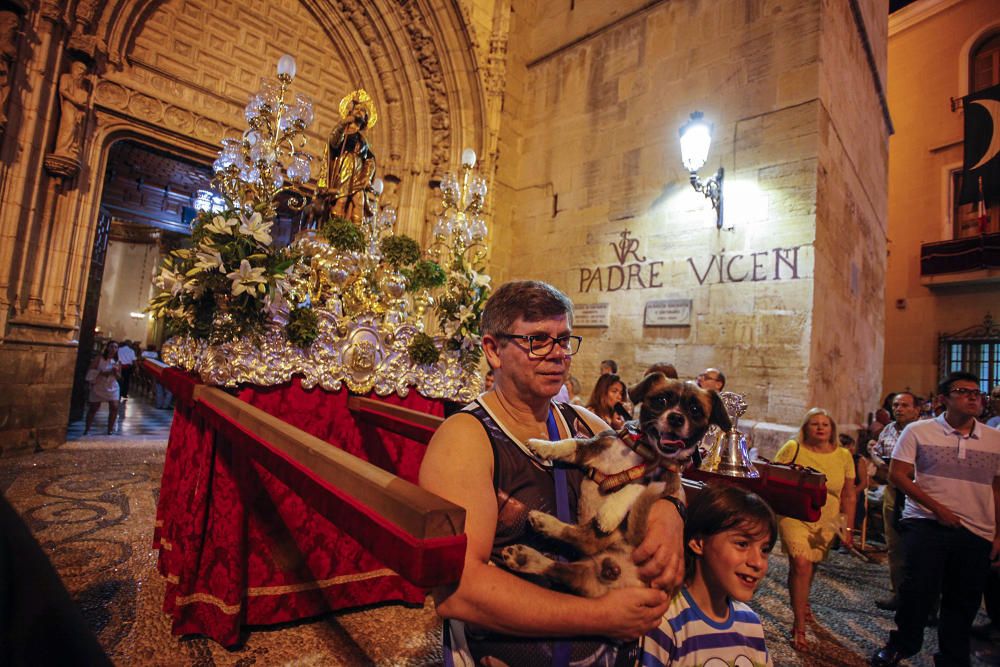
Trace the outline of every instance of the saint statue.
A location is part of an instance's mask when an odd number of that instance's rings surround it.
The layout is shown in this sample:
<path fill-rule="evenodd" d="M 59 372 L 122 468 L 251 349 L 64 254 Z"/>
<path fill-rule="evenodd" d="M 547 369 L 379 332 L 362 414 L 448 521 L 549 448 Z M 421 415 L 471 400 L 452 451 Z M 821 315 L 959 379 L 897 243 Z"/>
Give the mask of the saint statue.
<path fill-rule="evenodd" d="M 60 76 L 59 83 L 59 90 L 61 101 L 61 112 L 54 154 L 78 160 L 81 146 L 82 134 L 89 98 L 86 65 L 80 61 L 73 61 L 70 66 L 70 71 Z"/>
<path fill-rule="evenodd" d="M 376 159 L 368 144 L 363 132 L 375 124 L 378 117 L 374 102 L 364 90 L 356 90 L 342 99 L 339 106 L 341 120 L 334 128 L 329 138 L 326 150 L 326 171 L 319 181 L 317 193 L 310 207 L 306 210 L 307 226 L 314 227 L 333 216 L 345 218 L 357 224 L 361 223 L 366 216 L 374 215 L 375 194 L 372 188 L 376 169 Z"/>
<path fill-rule="evenodd" d="M 0 11 L 0 129 L 6 126 L 7 120 L 6 111 L 6 104 L 12 85 L 14 60 L 17 52 L 17 34 L 19 26 L 19 17 L 12 11 Z"/>

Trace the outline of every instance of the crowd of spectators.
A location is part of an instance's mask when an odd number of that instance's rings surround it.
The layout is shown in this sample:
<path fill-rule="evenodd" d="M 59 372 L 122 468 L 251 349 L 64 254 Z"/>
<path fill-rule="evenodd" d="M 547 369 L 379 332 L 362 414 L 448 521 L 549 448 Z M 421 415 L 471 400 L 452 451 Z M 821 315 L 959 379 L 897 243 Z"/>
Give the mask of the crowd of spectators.
<path fill-rule="evenodd" d="M 799 432 L 781 448 L 775 459 L 821 470 L 827 477 L 828 499 L 817 522 L 805 522 L 784 517 L 779 521 L 782 549 L 789 557 L 788 584 L 793 613 L 792 644 L 797 649 L 807 648 L 807 628 L 815 622 L 809 604 L 809 592 L 816 567 L 838 543 L 845 552 L 855 549 L 855 536 L 866 532 L 869 538 L 882 536 L 887 554 L 889 597 L 874 601 L 878 608 L 895 612 L 899 629 L 893 632 L 886 647 L 872 658 L 872 665 L 892 665 L 920 650 L 924 626 L 939 624 L 939 664 L 968 664 L 969 635 L 1000 644 L 1000 543 L 990 509 L 1000 488 L 1000 444 L 992 449 L 983 444 L 1000 439 L 992 429 L 1000 428 L 1000 384 L 988 393 L 980 393 L 978 377 L 955 373 L 925 399 L 908 390 L 890 393 L 855 438 L 851 433 L 838 433 L 835 420 L 828 411 L 816 407 L 806 413 Z M 960 443 L 951 456 L 967 449 L 982 459 L 978 474 L 983 480 L 956 479 L 941 483 L 937 471 L 920 465 L 918 455 L 930 446 L 920 438 L 930 427 L 949 433 Z M 616 360 L 604 359 L 586 407 L 617 431 L 633 410 Z M 702 388 L 723 392 L 727 381 L 724 371 L 710 366 L 692 378 Z M 955 562 L 914 556 L 932 544 L 941 553 L 951 553 L 950 543 L 961 545 L 962 558 Z M 981 516 L 965 516 L 949 505 L 957 498 L 978 498 Z M 567 374 L 565 386 L 556 400 L 580 399 L 580 380 Z M 666 361 L 649 365 L 643 375 L 658 371 L 671 378 L 680 377 L 675 367 Z M 972 620 L 984 593 L 990 623 L 972 628 Z M 945 526 L 955 537 L 942 541 L 935 527 Z M 904 491 L 910 487 L 916 498 Z"/>

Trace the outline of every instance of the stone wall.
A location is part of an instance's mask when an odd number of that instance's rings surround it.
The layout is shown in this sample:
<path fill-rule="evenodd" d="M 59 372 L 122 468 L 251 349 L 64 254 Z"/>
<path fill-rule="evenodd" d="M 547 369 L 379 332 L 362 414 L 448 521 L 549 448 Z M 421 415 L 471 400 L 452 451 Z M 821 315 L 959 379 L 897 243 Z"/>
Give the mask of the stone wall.
<path fill-rule="evenodd" d="M 818 400 L 826 402 L 844 419 L 854 421 L 877 391 L 877 377 L 841 392 L 821 377 L 826 359 L 840 357 L 857 375 L 879 363 L 881 346 L 877 315 L 856 327 L 817 332 L 833 312 L 862 298 L 826 267 L 850 265 L 843 255 L 854 253 L 863 272 L 859 286 L 867 298 L 881 274 L 872 264 L 880 251 L 857 248 L 869 226 L 878 224 L 880 199 L 884 204 L 884 177 L 866 192 L 847 155 L 875 171 L 885 163 L 885 131 L 861 41 L 846 3 L 793 3 L 771 12 L 760 3 L 730 2 L 707 3 L 691 1 L 605 5 L 577 2 L 578 8 L 514 2 L 515 16 L 533 11 L 543 20 L 511 30 L 511 52 L 528 52 L 522 62 L 512 59 L 501 141 L 517 150 L 518 167 L 497 180 L 509 188 L 497 208 L 512 210 L 507 242 L 498 243 L 493 257 L 503 278 L 540 278 L 559 286 L 583 309 L 603 304 L 609 326 L 577 326 L 586 339 L 573 371 L 590 391 L 600 359 L 617 358 L 624 378 L 634 380 L 650 362 L 670 361 L 688 378 L 710 364 L 723 368 L 731 380 L 726 388 L 747 393 L 751 406 L 747 416 L 764 423 L 797 425 L 804 410 Z M 696 109 L 714 123 L 714 142 L 702 177 L 724 166 L 725 226 L 733 229 L 718 232 L 709 202 L 691 189 L 679 156 L 678 129 Z M 691 303 L 684 326 L 646 326 L 646 304 L 667 298 Z M 844 199 L 863 200 L 864 220 L 841 246 L 826 240 L 844 219 Z M 830 145 L 830 129 L 853 131 L 855 117 L 874 116 L 875 131 L 857 138 L 875 145 Z M 845 68 L 848 88 L 831 114 L 820 92 L 832 76 L 825 68 Z M 885 20 L 876 3 L 863 3 L 863 16 Z M 850 58 L 825 43 L 843 39 Z M 870 31 L 884 42 L 884 28 Z M 818 207 L 838 206 L 836 215 Z"/>
<path fill-rule="evenodd" d="M 843 424 L 866 424 L 867 413 L 880 405 L 881 380 L 879 369 L 883 356 L 887 194 L 887 171 L 889 120 L 878 94 L 885 89 L 881 77 L 884 66 L 870 68 L 865 46 L 885 43 L 887 25 L 884 16 L 853 15 L 848 2 L 830 2 L 822 4 L 822 20 L 819 123 L 820 131 L 816 217 L 816 261 L 813 314 L 813 334 L 810 364 L 810 404 L 825 407 Z"/>

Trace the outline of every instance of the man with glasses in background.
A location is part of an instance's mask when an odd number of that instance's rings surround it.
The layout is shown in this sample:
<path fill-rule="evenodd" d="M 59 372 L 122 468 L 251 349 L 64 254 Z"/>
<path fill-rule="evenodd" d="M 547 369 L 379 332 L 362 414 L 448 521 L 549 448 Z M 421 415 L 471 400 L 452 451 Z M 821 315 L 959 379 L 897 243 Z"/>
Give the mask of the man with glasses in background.
<path fill-rule="evenodd" d="M 904 546 L 904 573 L 895 620 L 898 629 L 890 633 L 889 643 L 872 657 L 871 664 L 880 667 L 893 665 L 920 651 L 929 610 L 940 593 L 941 598 L 936 665 L 970 665 L 970 630 L 981 600 L 989 568 L 1000 560 L 1000 534 L 997 506 L 1000 502 L 1000 431 L 987 427 L 976 419 L 982 408 L 978 377 L 968 372 L 953 372 L 938 386 L 945 412 L 934 419 L 918 421 L 906 427 L 894 446 L 889 473 L 890 481 L 907 495 L 901 521 Z"/>
<path fill-rule="evenodd" d="M 572 355 L 578 351 L 581 338 L 572 334 L 572 305 L 568 298 L 550 285 L 532 280 L 503 284 L 488 300 L 481 319 L 483 352 L 496 377 L 493 389 L 444 422 L 431 440 L 420 470 L 421 486 L 465 508 L 468 544 L 460 583 L 435 590 L 436 610 L 446 620 L 444 633 L 446 664 L 465 665 L 496 664 L 521 665 L 585 664 L 596 665 L 634 664 L 638 651 L 636 639 L 657 626 L 670 601 L 667 593 L 683 581 L 683 526 L 680 501 L 658 501 L 651 512 L 645 540 L 633 554 L 640 573 L 653 587 L 615 589 L 600 598 L 585 598 L 551 589 L 545 579 L 506 571 L 499 553 L 508 544 L 525 544 L 552 555 L 559 546 L 542 539 L 526 523 L 528 509 L 542 510 L 575 524 L 579 486 L 584 474 L 575 468 L 564 468 L 536 458 L 523 444 L 528 438 L 556 439 L 577 435 L 577 421 L 582 431 L 599 432 L 609 427 L 587 410 L 552 402 L 566 378 Z"/>
<path fill-rule="evenodd" d="M 726 378 L 724 374 L 721 370 L 714 368 L 707 368 L 697 376 L 697 383 L 699 387 L 708 390 L 714 390 L 718 392 L 722 392 L 726 383 Z"/>

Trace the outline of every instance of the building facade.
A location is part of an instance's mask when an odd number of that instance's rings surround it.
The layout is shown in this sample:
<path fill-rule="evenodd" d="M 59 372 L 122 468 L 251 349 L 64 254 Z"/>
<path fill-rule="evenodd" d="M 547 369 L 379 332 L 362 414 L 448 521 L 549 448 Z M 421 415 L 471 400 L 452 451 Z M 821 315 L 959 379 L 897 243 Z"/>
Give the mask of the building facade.
<path fill-rule="evenodd" d="M 88 286 L 102 233 L 102 211 L 109 216 L 117 173 L 108 170 L 114 147 L 126 141 L 195 164 L 210 165 L 222 138 L 240 132 L 246 99 L 284 51 L 299 60 L 296 86 L 317 102 L 313 141 L 321 143 L 332 125 L 337 100 L 362 86 L 378 101 L 382 120 L 369 136 L 398 207 L 401 231 L 425 240 L 434 221 L 434 185 L 467 145 L 476 149 L 491 186 L 490 270 L 495 281 L 531 277 L 550 281 L 565 291 L 580 308 L 577 326 L 587 339 L 573 370 L 588 386 L 601 358 L 617 358 L 630 381 L 655 361 L 670 361 L 688 378 L 709 364 L 726 369 L 730 389 L 747 393 L 761 436 L 785 432 L 813 404 L 830 408 L 842 423 L 859 423 L 881 393 L 885 277 L 888 137 L 892 126 L 885 97 L 887 24 L 884 1 L 774 3 L 763 0 L 696 0 L 550 3 L 527 0 L 282 1 L 124 0 L 104 3 L 7 1 L 0 6 L 4 22 L 4 128 L 0 161 L 0 451 L 53 446 L 64 438 L 80 341 L 92 339 L 94 324 L 86 320 Z M 680 158 L 677 129 L 697 110 L 715 127 L 704 177 L 723 167 L 723 229 L 718 229 L 710 202 L 692 189 Z"/>
<path fill-rule="evenodd" d="M 1000 268 L 982 255 L 983 243 L 1000 243 L 1000 201 L 991 200 L 981 227 L 977 204 L 958 205 L 957 198 L 963 163 L 963 96 L 1000 84 L 1000 18 L 996 3 L 989 0 L 920 0 L 891 15 L 889 26 L 889 100 L 896 131 L 890 141 L 889 180 L 889 237 L 886 282 L 886 342 L 884 381 L 886 391 L 908 389 L 928 398 L 940 377 L 952 370 L 970 369 L 982 377 L 983 390 L 1000 381 L 1000 330 L 993 319 L 1000 317 Z"/>

